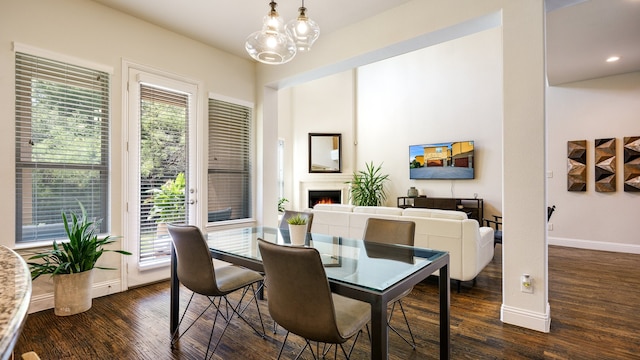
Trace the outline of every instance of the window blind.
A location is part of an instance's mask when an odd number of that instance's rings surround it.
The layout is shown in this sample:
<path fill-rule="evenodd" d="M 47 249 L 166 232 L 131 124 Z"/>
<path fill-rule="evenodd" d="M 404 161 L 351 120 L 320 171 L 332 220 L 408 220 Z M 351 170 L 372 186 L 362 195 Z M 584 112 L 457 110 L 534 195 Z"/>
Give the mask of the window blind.
<path fill-rule="evenodd" d="M 210 216 L 213 212 L 231 208 L 231 214 L 229 219 L 243 219 L 251 217 L 251 188 L 252 158 L 251 154 L 252 144 L 252 108 L 245 106 L 215 99 L 209 99 L 209 139 L 208 182 L 208 208 Z M 210 221 L 218 221 L 226 219 L 209 216 Z"/>
<path fill-rule="evenodd" d="M 170 251 L 171 241 L 166 227 L 167 223 L 187 221 L 185 190 L 188 174 L 187 154 L 189 105 L 189 95 L 183 93 L 140 83 L 140 220 L 139 264 L 143 264 L 168 258 Z"/>
<path fill-rule="evenodd" d="M 106 234 L 108 221 L 109 97 L 110 78 L 108 73 L 24 53 L 16 52 L 15 62 L 16 170 L 16 242 L 30 242 L 66 238 L 61 213 L 72 211 L 80 215 L 80 202 L 90 218 L 102 219 L 99 231 Z"/>

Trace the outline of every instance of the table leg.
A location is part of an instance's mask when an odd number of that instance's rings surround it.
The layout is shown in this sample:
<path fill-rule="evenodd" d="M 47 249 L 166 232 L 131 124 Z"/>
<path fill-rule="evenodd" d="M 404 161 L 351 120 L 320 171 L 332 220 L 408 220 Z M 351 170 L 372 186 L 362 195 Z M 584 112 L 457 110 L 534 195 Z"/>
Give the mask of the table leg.
<path fill-rule="evenodd" d="M 170 334 L 173 334 L 178 327 L 179 309 L 179 281 L 177 275 L 177 259 L 174 247 L 172 244 L 171 249 L 171 267 L 170 271 L 171 275 L 170 279 Z"/>
<path fill-rule="evenodd" d="M 376 300 L 376 302 L 371 305 L 371 359 L 379 360 L 382 359 L 388 359 L 388 337 L 387 314 L 387 304 Z"/>
<path fill-rule="evenodd" d="M 451 355 L 450 350 L 450 276 L 448 266 L 448 264 L 442 267 L 439 271 L 440 319 L 440 359 L 450 359 Z"/>

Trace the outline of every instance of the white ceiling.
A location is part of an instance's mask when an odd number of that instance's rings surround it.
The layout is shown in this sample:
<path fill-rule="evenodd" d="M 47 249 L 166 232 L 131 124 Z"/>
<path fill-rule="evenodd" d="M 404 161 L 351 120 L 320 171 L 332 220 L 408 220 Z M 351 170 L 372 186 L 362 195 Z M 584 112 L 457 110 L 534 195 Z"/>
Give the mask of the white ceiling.
<path fill-rule="evenodd" d="M 548 81 L 552 85 L 631 72 L 640 70 L 640 0 L 547 0 L 547 73 Z M 614 55 L 621 56 L 620 61 L 608 64 L 605 59 Z M 562 8 L 563 3 L 576 4 Z M 556 9 L 552 6 L 561 7 Z"/>
<path fill-rule="evenodd" d="M 548 80 L 551 85 L 636 71 L 640 71 L 640 0 L 546 0 L 547 10 L 547 68 Z M 97 2 L 236 55 L 249 58 L 244 49 L 244 41 L 249 34 L 259 29 L 263 18 L 269 10 L 268 0 L 101 0 L 92 0 Z M 318 41 L 322 41 L 322 34 L 329 33 L 402 4 L 411 0 L 323 0 L 319 1 L 306 1 L 307 15 L 321 26 L 321 34 Z M 285 3 L 281 0 L 277 9 L 284 20 L 296 18 L 299 1 Z M 614 54 L 622 57 L 617 63 L 606 63 L 605 59 Z"/>

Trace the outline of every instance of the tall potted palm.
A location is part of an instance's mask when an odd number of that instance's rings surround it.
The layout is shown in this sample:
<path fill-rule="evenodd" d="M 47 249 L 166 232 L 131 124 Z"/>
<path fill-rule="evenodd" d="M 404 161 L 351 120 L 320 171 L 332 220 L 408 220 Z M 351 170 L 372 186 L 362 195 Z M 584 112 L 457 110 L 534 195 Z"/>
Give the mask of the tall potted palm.
<path fill-rule="evenodd" d="M 375 167 L 372 161 L 370 164 L 366 163 L 366 169 L 355 172 L 353 174 L 352 180 L 345 183 L 350 184 L 349 196 L 353 204 L 357 206 L 381 206 L 386 199 L 385 182 L 388 180 L 389 174 L 382 174 L 381 170 L 382 164 Z"/>
<path fill-rule="evenodd" d="M 110 270 L 116 270 L 95 265 L 104 252 L 115 252 L 125 255 L 132 255 L 128 252 L 123 250 L 114 250 L 104 249 L 105 246 L 115 242 L 115 238 L 110 236 L 99 238 L 97 233 L 99 228 L 99 220 L 93 220 L 88 217 L 85 208 L 80 204 L 82 213 L 80 217 L 72 212 L 70 220 L 63 211 L 62 215 L 65 231 L 69 241 L 60 243 L 54 241 L 51 249 L 31 256 L 28 260 L 39 260 L 28 262 L 33 280 L 43 275 L 52 275 L 54 284 L 54 313 L 59 316 L 68 316 L 86 311 L 92 307 L 91 289 L 93 281 L 93 272 L 94 268 Z"/>

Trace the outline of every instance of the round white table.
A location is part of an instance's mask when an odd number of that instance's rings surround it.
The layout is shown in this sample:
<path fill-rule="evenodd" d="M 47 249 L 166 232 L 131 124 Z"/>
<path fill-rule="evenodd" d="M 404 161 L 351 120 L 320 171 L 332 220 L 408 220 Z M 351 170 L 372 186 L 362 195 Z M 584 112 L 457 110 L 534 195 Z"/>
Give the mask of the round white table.
<path fill-rule="evenodd" d="M 28 266 L 22 257 L 12 250 L 4 246 L 0 246 L 0 359 L 5 360 L 11 358 L 13 348 L 19 337 L 21 331 L 26 319 L 30 302 L 32 289 L 30 272 Z"/>

